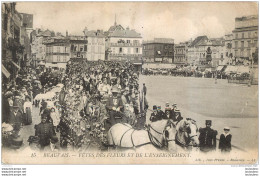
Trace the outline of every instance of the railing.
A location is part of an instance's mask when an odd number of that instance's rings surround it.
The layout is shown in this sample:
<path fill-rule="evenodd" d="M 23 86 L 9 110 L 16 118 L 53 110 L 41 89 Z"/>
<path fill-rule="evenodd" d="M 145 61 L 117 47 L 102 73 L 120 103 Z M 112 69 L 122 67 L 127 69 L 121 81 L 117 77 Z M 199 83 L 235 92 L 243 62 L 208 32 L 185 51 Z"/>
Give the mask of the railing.
<path fill-rule="evenodd" d="M 118 46 L 121 47 L 119 46 L 124 47 L 128 47 L 126 46 L 133 47 L 139 47 L 143 46 L 139 43 L 110 43 L 109 46 L 112 47 Z"/>

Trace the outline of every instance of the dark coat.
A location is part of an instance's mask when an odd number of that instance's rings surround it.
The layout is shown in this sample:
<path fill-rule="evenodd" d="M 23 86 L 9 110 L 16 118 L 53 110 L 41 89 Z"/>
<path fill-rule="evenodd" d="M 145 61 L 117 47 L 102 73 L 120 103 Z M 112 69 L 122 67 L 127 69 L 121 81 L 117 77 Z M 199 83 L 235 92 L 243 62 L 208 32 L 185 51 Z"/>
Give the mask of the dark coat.
<path fill-rule="evenodd" d="M 200 146 L 200 150 L 204 152 L 213 151 L 211 150 L 216 150 L 216 141 L 217 131 L 210 128 L 200 128 L 199 130 L 200 134 L 199 136 Z"/>
<path fill-rule="evenodd" d="M 232 136 L 233 135 L 229 134 L 225 137 L 225 135 L 223 134 L 221 134 L 219 144 L 219 149 L 224 152 L 228 152 L 231 151 L 231 142 Z"/>
<path fill-rule="evenodd" d="M 158 113 L 159 119 L 167 119 L 167 117 L 165 113 L 161 110 L 159 110 Z"/>
<path fill-rule="evenodd" d="M 150 121 L 153 122 L 157 122 L 155 121 L 161 120 L 161 118 L 158 112 L 157 113 L 156 115 L 154 112 L 153 112 L 150 117 Z"/>
<path fill-rule="evenodd" d="M 9 117 L 8 123 L 12 124 L 19 123 L 21 124 L 22 122 L 22 114 L 19 110 L 16 114 L 16 116 L 13 111 L 13 109 L 10 114 L 10 119 Z"/>
<path fill-rule="evenodd" d="M 53 125 L 50 123 L 41 123 L 35 126 L 35 136 L 38 136 L 40 140 L 39 141 L 39 142 L 42 148 L 43 147 L 44 147 L 50 144 L 50 140 L 53 135 L 54 137 L 53 129 Z"/>
<path fill-rule="evenodd" d="M 121 111 L 123 108 L 123 103 L 120 97 L 117 97 L 115 100 L 112 96 L 110 97 L 109 98 L 107 102 L 106 107 L 108 110 L 112 110 L 113 107 L 117 107 L 116 108 L 120 107 Z"/>

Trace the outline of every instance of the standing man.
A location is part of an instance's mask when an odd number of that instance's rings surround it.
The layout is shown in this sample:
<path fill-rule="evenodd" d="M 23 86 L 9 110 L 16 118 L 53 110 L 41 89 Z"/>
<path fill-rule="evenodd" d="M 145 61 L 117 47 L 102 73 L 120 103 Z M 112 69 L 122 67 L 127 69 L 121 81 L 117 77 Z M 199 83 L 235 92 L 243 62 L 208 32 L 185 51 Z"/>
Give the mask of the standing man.
<path fill-rule="evenodd" d="M 8 123 L 9 123 L 13 126 L 14 134 L 15 137 L 19 137 L 19 133 L 21 128 L 22 122 L 22 117 L 23 117 L 21 112 L 20 109 L 20 107 L 16 103 L 15 101 L 11 110 L 9 120 L 8 118 Z"/>
<path fill-rule="evenodd" d="M 35 125 L 35 136 L 38 136 L 39 138 L 39 143 L 41 147 L 42 150 L 51 143 L 50 142 L 51 139 L 54 135 L 53 130 L 53 126 L 52 124 L 47 122 L 47 115 L 43 115 L 41 119 L 41 123 L 37 125 Z"/>
<path fill-rule="evenodd" d="M 153 107 L 153 111 L 150 117 L 150 121 L 152 122 L 156 122 L 158 119 L 158 114 L 157 107 L 155 104 Z"/>
<path fill-rule="evenodd" d="M 146 88 L 145 83 L 143 83 L 143 90 L 145 97 L 147 93 L 147 86 Z"/>
<path fill-rule="evenodd" d="M 217 131 L 212 129 L 211 130 L 212 121 L 210 120 L 206 120 L 206 128 L 200 128 L 199 130 L 200 134 L 199 136 L 200 146 L 200 150 L 203 152 L 207 152 L 216 150 L 216 141 Z"/>

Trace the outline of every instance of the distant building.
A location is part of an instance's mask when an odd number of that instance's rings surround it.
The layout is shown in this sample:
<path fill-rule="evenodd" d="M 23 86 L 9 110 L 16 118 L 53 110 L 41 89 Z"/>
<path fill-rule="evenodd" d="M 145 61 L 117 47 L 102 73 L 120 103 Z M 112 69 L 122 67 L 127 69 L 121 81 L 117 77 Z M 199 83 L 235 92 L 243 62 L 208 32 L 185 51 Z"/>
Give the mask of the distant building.
<path fill-rule="evenodd" d="M 224 53 L 225 43 L 223 38 L 209 38 L 206 36 L 199 36 L 193 41 L 191 43 L 188 48 L 188 63 L 192 65 L 196 65 L 202 68 L 209 67 L 214 67 L 218 66 L 219 62 L 219 60 L 223 60 L 224 58 Z"/>
<path fill-rule="evenodd" d="M 95 30 L 88 31 L 86 27 L 83 32 L 84 34 L 87 38 L 87 57 L 86 55 L 87 60 L 92 61 L 105 60 L 105 36 L 103 30 L 99 30 L 93 31 Z"/>
<path fill-rule="evenodd" d="M 233 35 L 233 40 L 232 47 L 234 55 L 237 61 L 250 60 L 252 59 L 252 55 L 256 52 L 256 48 L 258 48 L 258 18 L 257 14 L 252 16 L 248 16 L 240 17 L 235 18 L 235 29 L 232 31 Z"/>
<path fill-rule="evenodd" d="M 184 42 L 186 43 L 175 44 L 174 55 L 174 63 L 178 65 L 186 65 L 188 62 L 187 57 L 188 59 L 188 48 L 189 42 Z"/>
<path fill-rule="evenodd" d="M 15 78 L 20 68 L 20 63 L 23 57 L 24 46 L 21 43 L 21 34 L 22 20 L 22 16 L 17 12 L 15 7 L 17 3 L 14 2 L 10 3 L 3 3 L 1 4 L 2 22 L 2 72 L 4 76 L 5 81 L 11 78 Z"/>
<path fill-rule="evenodd" d="M 106 60 L 128 61 L 139 62 L 141 62 L 142 58 L 142 38 L 141 34 L 136 32 L 135 30 L 128 27 L 125 30 L 121 25 L 117 25 L 115 21 L 115 24 L 109 28 L 109 29 L 106 33 L 105 31 L 106 37 Z"/>
<path fill-rule="evenodd" d="M 54 32 L 47 29 L 48 30 L 35 29 L 31 34 L 31 55 L 35 66 L 36 66 L 41 63 L 43 63 L 45 62 L 46 52 L 46 48 L 45 44 L 43 44 L 45 40 L 46 40 L 51 37 L 54 37 L 55 35 L 55 33 Z"/>
<path fill-rule="evenodd" d="M 32 61 L 31 58 L 31 42 L 30 35 L 33 30 L 33 16 L 34 15 L 30 14 L 21 13 L 22 18 L 21 35 L 21 43 L 24 47 L 23 57 L 22 60 L 21 64 L 24 68 L 25 66 L 29 67 Z"/>
<path fill-rule="evenodd" d="M 233 34 L 228 34 L 224 36 L 224 60 L 220 60 L 219 65 L 231 65 L 233 62 L 234 57 L 233 56 L 232 46 Z"/>
<path fill-rule="evenodd" d="M 46 46 L 46 51 L 45 66 L 57 69 L 63 68 L 64 70 L 66 67 L 67 62 L 70 60 L 70 42 L 68 38 L 57 36 L 59 37 L 52 37 L 44 40 L 43 44 Z"/>
<path fill-rule="evenodd" d="M 154 40 L 146 41 L 143 42 L 143 60 L 146 62 L 168 63 L 173 63 L 174 61 L 174 39 L 166 38 L 155 38 Z"/>
<path fill-rule="evenodd" d="M 87 59 L 87 46 L 88 42 L 87 37 L 83 36 L 70 36 L 66 38 L 70 39 L 69 40 L 70 46 L 70 58 L 80 58 Z"/>

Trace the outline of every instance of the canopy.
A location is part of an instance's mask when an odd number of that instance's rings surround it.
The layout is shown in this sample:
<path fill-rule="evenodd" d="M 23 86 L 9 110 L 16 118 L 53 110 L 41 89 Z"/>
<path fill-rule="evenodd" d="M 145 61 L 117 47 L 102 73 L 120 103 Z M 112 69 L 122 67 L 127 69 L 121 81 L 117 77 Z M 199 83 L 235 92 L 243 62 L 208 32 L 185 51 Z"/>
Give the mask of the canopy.
<path fill-rule="evenodd" d="M 7 77 L 5 78 L 9 78 L 10 76 L 10 74 L 4 66 L 3 63 L 1 69 L 2 69 L 2 73 Z"/>
<path fill-rule="evenodd" d="M 230 65 L 228 66 L 227 67 L 225 71 L 227 73 L 232 73 L 230 72 L 236 73 L 238 69 L 238 68 L 239 67 Z"/>
<path fill-rule="evenodd" d="M 237 73 L 249 73 L 250 71 L 249 67 L 247 66 L 239 66 L 237 70 Z"/>
<path fill-rule="evenodd" d="M 222 70 L 224 66 L 218 66 L 217 69 L 217 71 L 221 71 Z"/>
<path fill-rule="evenodd" d="M 61 87 L 57 87 L 53 88 L 50 92 L 61 92 L 62 87 L 61 89 Z"/>

